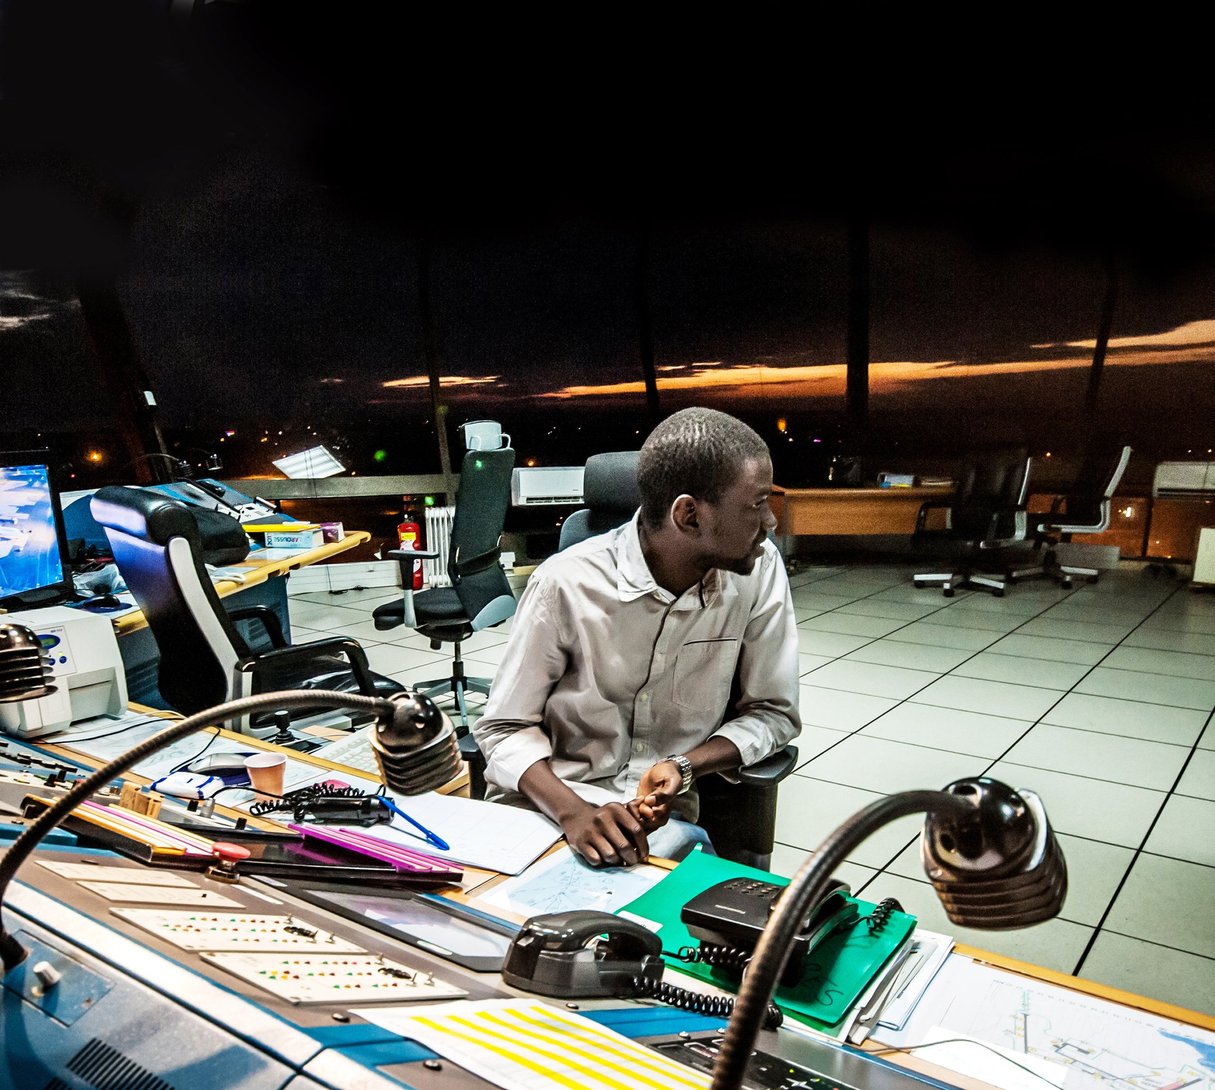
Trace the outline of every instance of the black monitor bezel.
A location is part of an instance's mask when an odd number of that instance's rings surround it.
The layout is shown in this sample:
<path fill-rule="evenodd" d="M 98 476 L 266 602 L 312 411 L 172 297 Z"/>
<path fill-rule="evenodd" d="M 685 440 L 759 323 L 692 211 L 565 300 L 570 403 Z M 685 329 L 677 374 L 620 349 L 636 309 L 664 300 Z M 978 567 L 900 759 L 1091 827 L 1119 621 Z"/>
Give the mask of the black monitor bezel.
<path fill-rule="evenodd" d="M 47 447 L 26 450 L 0 451 L 0 468 L 34 465 L 45 466 L 63 577 L 58 583 L 48 584 L 15 594 L 0 597 L 0 609 L 9 612 L 42 608 L 70 601 L 75 594 L 58 480 L 52 453 Z"/>

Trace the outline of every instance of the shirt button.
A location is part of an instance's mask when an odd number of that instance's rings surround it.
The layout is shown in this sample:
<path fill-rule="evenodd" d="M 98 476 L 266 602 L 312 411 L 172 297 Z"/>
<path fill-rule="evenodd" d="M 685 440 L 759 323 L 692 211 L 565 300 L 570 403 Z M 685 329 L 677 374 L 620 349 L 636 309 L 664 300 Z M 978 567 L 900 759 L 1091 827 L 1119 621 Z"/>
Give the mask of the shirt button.
<path fill-rule="evenodd" d="M 650 694 L 646 693 L 642 693 L 640 697 L 641 702 L 644 703 L 648 702 L 650 698 Z"/>

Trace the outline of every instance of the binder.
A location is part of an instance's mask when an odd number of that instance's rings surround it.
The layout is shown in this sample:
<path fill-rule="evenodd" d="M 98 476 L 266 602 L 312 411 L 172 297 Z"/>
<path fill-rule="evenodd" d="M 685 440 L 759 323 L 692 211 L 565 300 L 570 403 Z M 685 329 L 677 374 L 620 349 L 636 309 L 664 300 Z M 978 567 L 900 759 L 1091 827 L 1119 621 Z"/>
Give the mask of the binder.
<path fill-rule="evenodd" d="M 897 910 L 886 915 L 883 925 L 871 929 L 868 919 L 877 905 L 856 899 L 860 917 L 854 926 L 836 931 L 818 944 L 808 956 L 806 973 L 796 987 L 778 987 L 773 999 L 787 1016 L 834 1036 L 854 1005 L 891 956 L 903 945 L 917 923 L 914 916 Z M 706 854 L 697 848 L 660 882 L 617 912 L 658 926 L 664 951 L 677 952 L 681 947 L 698 945 L 680 919 L 680 910 L 688 900 L 716 883 L 738 876 L 787 886 L 789 879 Z M 729 991 L 737 991 L 738 981 L 720 969 L 663 955 L 670 966 Z"/>

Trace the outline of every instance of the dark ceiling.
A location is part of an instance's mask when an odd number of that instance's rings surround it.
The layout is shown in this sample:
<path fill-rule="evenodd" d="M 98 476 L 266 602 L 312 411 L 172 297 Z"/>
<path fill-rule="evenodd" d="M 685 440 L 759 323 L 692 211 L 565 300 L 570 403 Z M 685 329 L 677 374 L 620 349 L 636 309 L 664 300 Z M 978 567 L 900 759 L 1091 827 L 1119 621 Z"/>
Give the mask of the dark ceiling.
<path fill-rule="evenodd" d="M 991 49 L 948 67 L 909 51 L 907 64 L 893 67 L 866 52 L 788 39 L 777 25 L 749 35 L 725 25 L 708 42 L 703 30 L 625 25 L 571 27 L 555 15 L 531 27 L 460 10 L 447 26 L 431 25 L 397 4 L 358 2 L 327 6 L 263 0 L 0 0 L 0 66 L 4 159 L 0 184 L 0 264 L 78 267 L 126 261 L 125 229 L 144 204 L 185 200 L 205 179 L 226 178 L 224 184 L 324 190 L 336 211 L 402 231 L 492 231 L 497 225 L 571 214 L 625 219 L 796 216 L 837 222 L 852 216 L 960 230 L 991 246 L 1027 239 L 1094 254 L 1119 253 L 1149 265 L 1182 262 L 1208 253 L 1215 238 L 1215 129 L 1206 97 L 1137 85 L 1120 91 L 1110 79 L 1045 88 L 1041 70 L 1023 57 L 1014 76 Z"/>

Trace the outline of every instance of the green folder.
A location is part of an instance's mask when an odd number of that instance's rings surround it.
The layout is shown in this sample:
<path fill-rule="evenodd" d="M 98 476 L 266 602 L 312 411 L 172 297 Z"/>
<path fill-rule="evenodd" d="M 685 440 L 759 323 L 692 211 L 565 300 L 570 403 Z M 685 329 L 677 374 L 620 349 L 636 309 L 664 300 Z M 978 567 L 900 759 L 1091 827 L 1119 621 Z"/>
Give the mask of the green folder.
<path fill-rule="evenodd" d="M 860 917 L 851 929 L 839 929 L 820 942 L 808 956 L 805 975 L 796 987 L 777 987 L 774 998 L 786 1015 L 828 1033 L 841 1022 L 889 957 L 901 946 L 915 926 L 916 917 L 895 910 L 882 928 L 871 931 L 865 918 L 876 906 L 856 899 Z M 665 951 L 677 952 L 683 946 L 698 946 L 679 917 L 683 904 L 716 883 L 739 876 L 787 886 L 788 879 L 703 853 L 697 848 L 659 883 L 618 911 L 660 925 L 658 933 Z M 726 990 L 737 991 L 737 980 L 721 970 L 701 963 L 688 963 L 667 955 L 666 963 Z"/>

